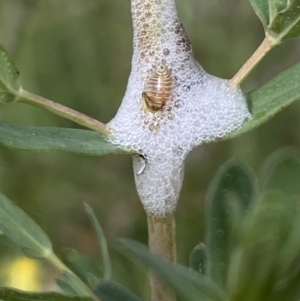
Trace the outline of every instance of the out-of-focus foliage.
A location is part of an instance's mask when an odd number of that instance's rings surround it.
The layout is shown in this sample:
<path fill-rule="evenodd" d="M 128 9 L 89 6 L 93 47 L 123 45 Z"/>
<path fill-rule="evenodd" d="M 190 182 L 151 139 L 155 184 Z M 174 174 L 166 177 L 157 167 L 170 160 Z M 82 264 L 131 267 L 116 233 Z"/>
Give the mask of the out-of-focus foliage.
<path fill-rule="evenodd" d="M 96 265 L 82 255 L 75 251 L 65 253 L 64 258 L 70 269 L 61 262 L 53 253 L 51 243 L 47 236 L 35 222 L 17 206 L 3 195 L 0 195 L 0 221 L 0 231 L 4 232 L 0 237 L 0 243 L 8 244 L 12 247 L 18 246 L 23 252 L 26 257 L 46 260 L 53 264 L 62 273 L 63 279 L 60 278 L 56 279 L 56 283 L 63 293 L 42 293 L 26 292 L 26 287 L 24 291 L 2 287 L 0 290 L 0 298 L 4 301 L 33 300 L 72 301 L 83 300 L 81 301 L 96 300 L 95 296 L 100 297 L 102 301 L 139 301 L 141 299 L 120 284 L 115 283 L 110 280 L 111 274 L 111 265 L 106 240 L 101 227 L 91 207 L 85 203 L 85 209 L 89 217 L 101 245 L 103 262 L 103 280 Z"/>
<path fill-rule="evenodd" d="M 300 296 L 300 238 L 299 234 L 300 220 L 300 196 L 299 192 L 300 170 L 300 152 L 294 149 L 283 149 L 271 155 L 261 169 L 256 181 L 251 169 L 243 164 L 230 161 L 220 168 L 209 186 L 206 202 L 205 217 L 206 224 L 204 242 L 195 246 L 190 255 L 190 266 L 171 263 L 151 253 L 142 244 L 126 239 L 121 240 L 121 252 L 155 271 L 174 291 L 182 300 L 191 301 L 197 300 L 214 301 L 264 300 L 277 301 L 281 300 L 298 301 Z M 103 277 L 96 265 L 77 252 L 66 254 L 65 259 L 70 270 L 49 249 L 46 255 L 35 258 L 47 260 L 58 268 L 62 273 L 63 279 L 59 278 L 56 283 L 64 294 L 22 292 L 9 289 L 0 289 L 0 298 L 5 301 L 32 300 L 78 300 L 78 295 L 83 300 L 95 300 L 95 296 L 100 297 L 102 301 L 142 301 L 139 297 L 127 288 L 111 280 L 111 270 L 110 259 L 103 231 L 91 207 L 85 203 L 85 208 L 101 245 L 103 262 Z M 47 236 L 23 211 L 2 195 L 1 200 L 2 210 L 0 228 L 7 239 L 26 250 L 25 255 L 29 257 L 38 253 L 40 249 L 44 250 L 51 245 Z M 2 237 L 0 242 L 8 243 Z"/>
<path fill-rule="evenodd" d="M 256 189 L 251 170 L 245 166 L 231 162 L 221 167 L 210 185 L 206 204 L 207 208 L 205 212 L 206 228 L 205 242 L 207 246 L 207 256 L 201 258 L 204 273 L 200 271 L 195 273 L 194 263 L 199 257 L 194 248 L 191 254 L 190 269 L 186 267 L 169 263 L 148 252 L 147 248 L 136 242 L 122 241 L 125 253 L 157 272 L 183 300 L 191 300 L 220 301 L 227 300 L 234 301 L 243 300 L 248 301 L 252 300 L 261 301 L 267 300 L 274 301 L 284 300 L 291 301 L 299 301 L 300 293 L 300 238 L 299 234 L 300 216 L 300 197 L 299 192 L 300 170 L 300 152 L 289 150 L 282 150 L 273 154 L 266 162 L 262 168 L 258 182 L 260 189 Z"/>
<path fill-rule="evenodd" d="M 73 108 L 102 121 L 107 122 L 114 116 L 125 90 L 130 68 L 132 48 L 132 35 L 130 9 L 130 1 L 116 0 L 0 0 L 0 43 L 9 51 L 21 72 L 24 88 Z M 37 153 L 15 152 L 0 148 L 0 189 L 30 213 L 47 232 L 53 240 L 54 250 L 64 246 L 76 249 L 92 258 L 97 257 L 98 247 L 96 238 L 81 205 L 84 200 L 93 206 L 102 224 L 109 241 L 120 236 L 130 237 L 146 243 L 146 220 L 135 190 L 130 157 L 126 156 L 110 156 L 97 158 L 76 156 L 62 153 Z M 219 166 L 232 155 L 241 159 L 257 170 L 268 154 L 281 147 L 299 144 L 300 124 L 299 120 L 300 104 L 295 103 L 262 127 L 233 140 L 203 146 L 193 151 L 187 159 L 186 176 L 177 213 L 177 234 L 180 262 L 187 262 L 189 253 L 203 232 L 203 201 L 210 181 Z M 180 17 L 192 42 L 196 58 L 208 72 L 226 78 L 231 77 L 253 52 L 264 37 L 263 28 L 248 2 L 243 0 L 209 1 L 177 1 Z M 258 87 L 299 60 L 300 45 L 298 41 L 291 41 L 273 50 L 242 86 L 245 92 Z M 1 107 L 0 119 L 12 122 L 35 125 L 76 127 L 76 125 L 41 110 L 24 105 L 14 103 Z M 113 253 L 113 278 L 131 288 L 140 295 L 146 295 L 147 287 L 145 273 L 136 266 L 130 265 L 131 278 L 127 276 L 129 265 L 120 255 Z"/>

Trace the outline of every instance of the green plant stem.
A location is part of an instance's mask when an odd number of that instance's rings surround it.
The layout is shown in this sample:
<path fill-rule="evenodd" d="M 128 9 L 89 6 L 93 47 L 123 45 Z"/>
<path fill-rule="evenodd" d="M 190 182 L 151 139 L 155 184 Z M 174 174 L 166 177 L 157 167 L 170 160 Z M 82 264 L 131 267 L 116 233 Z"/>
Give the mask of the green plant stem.
<path fill-rule="evenodd" d="M 81 281 L 82 280 L 68 268 L 53 252 L 47 259 L 50 262 L 63 273 L 68 273 L 67 283 L 68 281 L 68 283 L 79 296 L 89 296 L 95 298 L 93 299 L 97 299 L 93 293 L 86 284 Z"/>
<path fill-rule="evenodd" d="M 233 87 L 240 85 L 242 82 L 249 74 L 253 69 L 262 59 L 278 42 L 271 38 L 270 36 L 266 35 L 265 39 L 263 41 L 254 53 L 240 69 L 233 78 L 229 80 L 228 85 L 228 86 Z"/>
<path fill-rule="evenodd" d="M 99 121 L 88 116 L 84 114 L 47 99 L 24 90 L 21 90 L 18 94 L 17 101 L 23 103 L 29 104 L 49 111 L 57 115 L 70 120 L 85 127 L 101 133 L 107 136 L 110 134 L 109 128 L 104 124 Z"/>
<path fill-rule="evenodd" d="M 176 254 L 175 226 L 174 214 L 169 215 L 161 218 L 152 216 L 147 216 L 148 226 L 148 235 L 149 251 L 163 258 L 175 263 L 177 255 Z M 175 295 L 155 274 L 150 270 L 151 301 L 175 301 L 176 299 Z"/>

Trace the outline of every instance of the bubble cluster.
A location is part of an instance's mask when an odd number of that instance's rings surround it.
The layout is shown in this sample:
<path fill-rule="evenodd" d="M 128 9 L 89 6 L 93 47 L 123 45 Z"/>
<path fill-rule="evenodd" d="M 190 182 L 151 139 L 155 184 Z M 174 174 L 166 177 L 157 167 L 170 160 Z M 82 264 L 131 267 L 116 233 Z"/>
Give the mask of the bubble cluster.
<path fill-rule="evenodd" d="M 112 142 L 136 150 L 140 155 L 133 158 L 136 186 L 141 200 L 146 211 L 150 214 L 157 216 L 163 216 L 175 210 L 181 188 L 184 171 L 184 160 L 190 150 L 200 144 L 220 138 L 241 126 L 246 119 L 251 117 L 247 108 L 244 95 L 239 88 L 231 88 L 227 87 L 227 81 L 207 74 L 193 58 L 191 45 L 177 16 L 174 0 L 132 0 L 133 25 L 134 29 L 134 50 L 132 62 L 132 68 L 126 92 L 121 105 L 116 115 L 109 123 L 109 127 L 113 129 Z M 142 109 L 141 98 L 147 80 L 153 69 L 160 64 L 165 64 L 171 72 L 173 87 L 172 96 L 158 112 L 148 112 Z"/>

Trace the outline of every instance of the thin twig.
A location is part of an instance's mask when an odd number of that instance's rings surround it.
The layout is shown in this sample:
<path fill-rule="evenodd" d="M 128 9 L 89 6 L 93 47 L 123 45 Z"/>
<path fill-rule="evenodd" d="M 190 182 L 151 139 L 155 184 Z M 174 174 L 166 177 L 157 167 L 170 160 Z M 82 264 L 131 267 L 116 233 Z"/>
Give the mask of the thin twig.
<path fill-rule="evenodd" d="M 58 103 L 52 101 L 24 90 L 21 90 L 18 94 L 17 101 L 35 106 L 49 111 L 57 115 L 72 121 L 85 127 L 101 133 L 107 136 L 110 134 L 109 128 L 104 124 L 99 121 L 88 116 L 84 114 L 62 105 Z"/>
<path fill-rule="evenodd" d="M 174 216 L 175 215 L 171 214 L 167 216 L 162 218 L 148 216 L 148 234 L 149 248 L 151 252 L 164 258 L 170 261 L 175 263 L 177 255 L 176 254 L 175 226 L 175 221 Z M 158 278 L 154 272 L 150 272 L 151 299 L 151 301 L 175 301 L 176 299 L 175 294 Z"/>
<path fill-rule="evenodd" d="M 277 44 L 275 40 L 271 39 L 271 37 L 267 36 L 266 36 L 264 40 L 253 54 L 247 61 L 240 69 L 233 78 L 229 80 L 228 85 L 228 86 L 233 87 L 240 85 L 241 83 L 248 75 L 252 70 L 273 47 Z"/>

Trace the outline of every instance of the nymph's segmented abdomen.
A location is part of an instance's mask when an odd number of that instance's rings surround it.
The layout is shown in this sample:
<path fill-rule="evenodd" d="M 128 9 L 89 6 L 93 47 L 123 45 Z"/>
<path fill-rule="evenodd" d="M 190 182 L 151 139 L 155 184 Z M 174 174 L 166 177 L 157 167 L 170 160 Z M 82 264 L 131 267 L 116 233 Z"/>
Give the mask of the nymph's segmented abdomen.
<path fill-rule="evenodd" d="M 161 110 L 165 104 L 171 97 L 173 90 L 173 82 L 170 70 L 164 65 L 158 65 L 148 79 L 145 85 L 144 90 L 142 94 L 142 102 L 144 110 L 154 112 Z"/>

